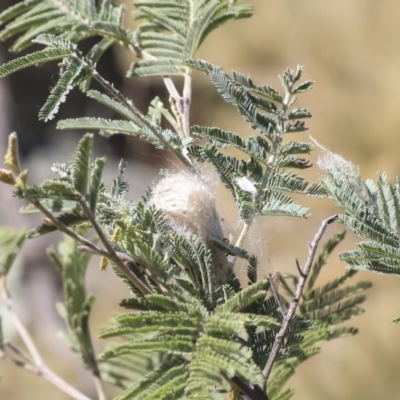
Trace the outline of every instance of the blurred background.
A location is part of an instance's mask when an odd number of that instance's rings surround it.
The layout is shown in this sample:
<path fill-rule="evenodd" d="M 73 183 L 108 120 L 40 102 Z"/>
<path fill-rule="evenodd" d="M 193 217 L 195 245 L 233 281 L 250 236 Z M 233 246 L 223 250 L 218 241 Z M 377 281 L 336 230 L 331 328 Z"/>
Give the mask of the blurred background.
<path fill-rule="evenodd" d="M 314 79 L 317 83 L 312 91 L 299 96 L 298 106 L 307 107 L 313 114 L 312 120 L 306 121 L 310 130 L 293 138 L 306 141 L 312 136 L 324 146 L 360 166 L 363 179 L 374 178 L 377 171 L 387 171 L 392 181 L 400 174 L 400 95 L 400 52 L 398 46 L 400 35 L 400 3 L 395 1 L 347 0 L 248 0 L 255 8 L 254 18 L 230 23 L 211 35 L 198 53 L 198 57 L 222 66 L 226 70 L 234 69 L 251 76 L 256 83 L 279 87 L 278 76 L 287 66 L 305 65 L 304 79 Z M 400 307 L 396 297 L 400 287 L 397 280 L 360 272 L 358 280 L 374 280 L 374 288 L 368 292 L 368 299 L 364 306 L 366 313 L 350 322 L 361 330 L 357 336 L 322 345 L 322 352 L 299 368 L 288 384 L 296 389 L 295 399 L 355 400 L 400 399 L 400 358 L 397 343 L 400 336 L 400 327 L 392 324 L 391 320 L 400 314 Z M 81 134 L 76 132 L 56 131 L 54 122 L 44 124 L 37 121 L 37 114 L 58 76 L 55 65 L 46 65 L 40 68 L 22 71 L 0 82 L 0 153 L 5 154 L 8 133 L 15 130 L 19 135 L 24 168 L 29 168 L 31 182 L 38 182 L 52 175 L 50 168 L 54 161 L 69 161 Z M 11 291 L 23 318 L 33 335 L 48 364 L 69 381 L 95 398 L 95 394 L 89 374 L 82 369 L 56 333 L 64 328 L 54 308 L 54 301 L 61 300 L 60 283 L 54 268 L 45 258 L 44 249 L 59 238 L 53 236 L 28 241 L 10 280 Z M 273 271 L 296 273 L 295 257 L 303 263 L 307 256 L 307 241 L 312 239 L 322 220 L 337 211 L 328 201 L 302 199 L 313 211 L 309 220 L 271 219 L 256 222 L 246 245 L 260 257 L 261 276 Z M 156 180 L 161 167 L 177 168 L 176 163 L 147 144 L 121 136 L 106 140 L 96 136 L 96 155 L 107 155 L 109 161 L 105 174 L 109 182 L 116 175 L 118 162 L 123 156 L 129 163 L 130 195 L 132 199 L 140 197 L 144 190 Z M 252 134 L 250 129 L 232 107 L 224 103 L 204 76 L 195 72 L 192 117 L 192 123 L 214 125 L 246 135 Z M 167 102 L 168 98 L 160 79 L 128 80 L 123 75 L 132 61 L 130 53 L 116 47 L 107 54 L 99 65 L 98 70 L 134 100 L 137 106 L 144 110 L 155 94 Z M 0 399 L 68 399 L 44 380 L 0 361 Z M 118 302 L 126 289 L 110 271 L 100 272 L 95 262 L 88 272 L 89 290 L 97 295 L 92 318 L 94 337 L 99 327 L 106 325 L 118 310 Z M 3 184 L 0 188 L 1 204 L 0 223 L 21 227 L 31 227 L 38 221 L 17 213 L 21 203 L 11 197 L 11 192 Z M 113 117 L 75 90 L 62 106 L 58 118 L 97 115 Z M 224 188 L 219 188 L 218 195 L 227 234 L 237 235 L 240 228 L 236 212 Z M 346 266 L 333 255 L 321 281 L 334 278 L 342 273 Z M 349 233 L 338 251 L 353 249 L 358 239 Z M 10 59 L 6 44 L 0 44 L 0 63 Z M 314 168 L 306 173 L 308 178 L 317 180 L 319 172 Z M 1 0 L 0 11 L 18 1 Z M 135 27 L 129 18 L 131 6 L 127 0 L 127 26 Z M 339 226 L 331 226 L 325 237 L 341 230 Z M 6 333 L 12 339 L 14 332 L 7 320 Z M 311 155 L 312 162 L 317 159 L 318 150 Z M 104 345 L 96 340 L 99 349 Z"/>

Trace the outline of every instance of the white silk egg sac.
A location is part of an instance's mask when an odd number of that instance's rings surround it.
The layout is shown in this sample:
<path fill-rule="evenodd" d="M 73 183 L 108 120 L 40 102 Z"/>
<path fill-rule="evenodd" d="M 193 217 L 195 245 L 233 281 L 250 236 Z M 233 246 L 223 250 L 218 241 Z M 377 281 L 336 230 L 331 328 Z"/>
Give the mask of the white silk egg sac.
<path fill-rule="evenodd" d="M 157 209 L 161 210 L 166 217 L 169 224 L 173 230 L 180 234 L 193 234 L 202 238 L 211 250 L 213 261 L 213 271 L 218 283 L 222 283 L 226 282 L 230 266 L 230 263 L 222 250 L 218 249 L 209 237 L 215 237 L 221 239 L 225 237 L 221 223 L 221 218 L 217 210 L 215 196 L 210 187 L 200 176 L 190 173 L 180 172 L 169 174 L 158 182 L 153 191 L 151 202 Z"/>

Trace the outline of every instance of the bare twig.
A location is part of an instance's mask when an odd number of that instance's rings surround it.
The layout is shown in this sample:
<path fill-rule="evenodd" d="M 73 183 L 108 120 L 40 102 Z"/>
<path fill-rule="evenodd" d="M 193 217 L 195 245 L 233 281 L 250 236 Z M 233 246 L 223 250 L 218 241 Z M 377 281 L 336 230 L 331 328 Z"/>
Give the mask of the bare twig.
<path fill-rule="evenodd" d="M 190 113 L 192 93 L 192 87 L 191 70 L 189 66 L 185 68 L 182 96 L 178 91 L 175 84 L 171 78 L 167 76 L 162 77 L 164 84 L 177 110 L 177 124 L 172 124 L 174 127 L 179 126 L 177 132 L 182 139 L 191 137 L 190 124 Z M 145 50 L 141 50 L 141 55 L 143 59 L 154 60 L 157 58 Z M 193 170 L 193 166 L 191 164 L 189 159 L 187 159 L 184 147 L 182 154 L 184 158 L 186 158 L 191 170 Z"/>
<path fill-rule="evenodd" d="M 183 89 L 183 93 L 182 97 L 177 89 L 175 84 L 171 78 L 167 76 L 164 76 L 163 79 L 164 84 L 170 96 L 173 100 L 178 110 L 180 119 L 180 124 L 182 128 L 182 136 L 186 138 L 190 137 L 190 132 L 189 117 L 191 102 L 191 71 L 189 67 L 186 67 L 185 71 Z M 151 60 L 158 59 L 150 53 L 146 51 L 142 50 L 141 55 L 144 59 Z"/>
<path fill-rule="evenodd" d="M 309 245 L 309 256 L 303 269 L 299 268 L 301 272 L 299 281 L 297 285 L 295 294 L 286 314 L 280 330 L 276 336 L 274 342 L 272 349 L 264 369 L 263 370 L 263 375 L 267 381 L 272 369 L 274 363 L 277 357 L 285 336 L 289 327 L 290 323 L 294 316 L 298 305 L 306 282 L 311 270 L 317 247 L 328 225 L 335 221 L 337 218 L 337 214 L 324 220 L 314 238 Z"/>
<path fill-rule="evenodd" d="M 182 102 L 182 113 L 181 111 L 182 126 L 185 137 L 188 138 L 191 136 L 190 127 L 190 113 L 191 101 L 192 91 L 191 76 L 191 72 L 189 67 L 187 67 L 185 74 L 183 91 Z"/>
<path fill-rule="evenodd" d="M 240 234 L 235 244 L 236 247 L 242 247 L 245 240 L 250 229 L 251 225 L 251 221 L 243 221 L 243 226 Z M 237 259 L 237 256 L 235 256 L 232 261 L 232 268 L 233 268 Z"/>
<path fill-rule="evenodd" d="M 50 382 L 72 398 L 76 400 L 89 400 L 91 399 L 69 384 L 48 368 L 40 354 L 30 334 L 20 319 L 15 309 L 11 298 L 8 292 L 5 281 L 5 276 L 0 281 L 0 294 L 9 313 L 14 324 L 32 359 L 31 363 L 19 361 L 18 362 L 11 360 L 12 362 L 16 363 L 28 371 L 42 377 Z M 2 351 L 1 358 L 7 358 L 6 354 Z"/>
<path fill-rule="evenodd" d="M 31 359 L 29 355 L 21 349 L 12 343 L 10 342 L 6 342 L 5 345 L 8 348 L 14 353 L 17 355 L 26 362 L 30 363 L 31 361 Z"/>
<path fill-rule="evenodd" d="M 251 222 L 245 221 L 243 221 L 243 227 L 238 239 L 235 245 L 237 247 L 242 247 L 246 237 L 249 231 L 251 226 Z"/>
<path fill-rule="evenodd" d="M 106 396 L 102 382 L 101 378 L 98 376 L 94 375 L 94 383 L 98 396 L 98 400 L 106 400 Z"/>
<path fill-rule="evenodd" d="M 170 95 L 177 103 L 180 101 L 181 97 L 173 81 L 170 77 L 163 77 L 164 84 Z"/>

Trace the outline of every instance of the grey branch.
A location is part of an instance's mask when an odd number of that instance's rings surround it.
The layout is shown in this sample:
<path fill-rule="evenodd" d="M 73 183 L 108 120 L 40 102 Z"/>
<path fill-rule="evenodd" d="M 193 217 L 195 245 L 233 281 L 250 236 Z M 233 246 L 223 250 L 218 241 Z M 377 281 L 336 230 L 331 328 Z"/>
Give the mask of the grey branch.
<path fill-rule="evenodd" d="M 334 215 L 324 220 L 323 221 L 319 229 L 311 243 L 309 243 L 309 252 L 307 262 L 302 270 L 299 266 L 300 276 L 296 289 L 296 291 L 285 316 L 281 328 L 275 338 L 273 346 L 265 367 L 263 371 L 263 375 L 267 381 L 275 361 L 282 346 L 285 337 L 289 327 L 290 323 L 294 316 L 307 280 L 311 270 L 318 245 L 328 225 L 337 220 L 338 216 Z"/>
<path fill-rule="evenodd" d="M 73 399 L 78 400 L 90 400 L 90 398 L 80 392 L 61 378 L 50 369 L 45 363 L 30 334 L 21 320 L 15 309 L 11 298 L 6 287 L 4 276 L 0 284 L 0 293 L 5 305 L 18 332 L 29 353 L 31 361 L 27 361 L 25 360 L 28 356 L 22 353 L 23 352 L 13 347 L 13 351 L 19 354 L 23 354 L 23 361 L 19 361 L 12 358 L 8 358 L 6 353 L 4 351 L 0 351 L 0 357 L 13 362 L 26 370 L 44 378 L 50 382 Z"/>

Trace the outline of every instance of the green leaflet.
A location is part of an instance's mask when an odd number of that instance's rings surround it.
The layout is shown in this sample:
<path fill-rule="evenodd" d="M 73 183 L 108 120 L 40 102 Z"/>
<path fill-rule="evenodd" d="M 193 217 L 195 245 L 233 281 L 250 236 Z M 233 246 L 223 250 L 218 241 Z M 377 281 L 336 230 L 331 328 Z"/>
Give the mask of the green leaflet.
<path fill-rule="evenodd" d="M 132 44 L 132 33 L 121 26 L 124 7 L 116 6 L 107 0 L 96 2 L 92 0 L 73 1 L 63 0 L 56 2 L 48 0 L 26 0 L 6 10 L 0 16 L 0 25 L 5 25 L 0 32 L 0 40 L 4 40 L 17 34 L 22 34 L 13 44 L 12 50 L 16 52 L 23 50 L 31 45 L 34 38 L 44 33 L 60 34 L 68 40 L 78 42 L 90 36 L 98 35 Z"/>
<path fill-rule="evenodd" d="M 69 168 L 61 165 L 56 165 L 60 178 L 45 180 L 41 185 L 27 186 L 22 190 L 16 191 L 16 196 L 24 198 L 26 196 L 31 199 L 39 200 L 44 209 L 50 210 L 55 214 L 58 220 L 66 226 L 77 226 L 87 221 L 87 218 L 78 205 L 79 201 L 85 202 L 93 214 L 95 214 L 99 194 L 102 190 L 101 175 L 105 162 L 104 158 L 96 159 L 93 165 L 91 159 L 93 140 L 93 135 L 87 134 L 80 141 L 72 162 Z M 58 228 L 50 221 L 47 218 L 44 223 L 38 227 L 31 230 L 27 233 L 28 237 L 34 237 L 54 231 Z M 32 205 L 24 208 L 24 212 L 32 212 L 35 207 Z"/>
<path fill-rule="evenodd" d="M 231 302 L 216 308 L 214 312 L 208 312 L 197 302 L 185 303 L 178 297 L 174 298 L 176 312 L 169 306 L 170 311 L 144 311 L 133 314 L 122 315 L 116 319 L 120 324 L 104 331 L 102 337 L 129 335 L 129 341 L 104 353 L 103 358 L 108 359 L 132 352 L 159 352 L 168 354 L 176 360 L 176 368 L 183 373 L 189 374 L 185 386 L 187 397 L 198 392 L 198 383 L 203 382 L 202 390 L 205 394 L 213 392 L 212 386 L 223 382 L 221 371 L 230 377 L 238 375 L 251 382 L 260 383 L 262 379 L 260 370 L 252 362 L 252 353 L 248 348 L 230 340 L 231 335 L 246 336 L 246 326 L 278 326 L 278 322 L 274 318 L 245 314 L 238 312 L 249 304 L 265 296 L 265 292 L 259 289 L 267 284 L 263 282 L 239 293 L 239 297 L 232 297 Z M 157 383 L 157 392 L 167 390 L 170 380 L 161 381 L 161 376 L 156 372 L 144 377 L 142 381 L 127 391 L 124 398 L 134 398 L 134 394 L 138 388 L 152 387 L 155 378 Z M 138 336 L 138 333 L 146 333 L 146 336 Z M 180 359 L 184 354 L 186 359 Z M 165 368 L 161 363 L 160 368 Z"/>
<path fill-rule="evenodd" d="M 50 61 L 61 59 L 70 56 L 72 50 L 70 48 L 66 48 L 52 49 L 50 48 L 39 51 L 30 54 L 10 61 L 0 66 L 0 79 L 5 77 L 19 70 L 26 68 L 30 66 L 41 64 Z"/>
<path fill-rule="evenodd" d="M 148 374 L 145 379 L 130 386 L 118 399 L 119 400 L 131 399 L 138 395 L 144 396 L 150 396 L 156 393 L 161 397 L 158 398 L 163 398 L 163 395 L 158 392 L 163 389 L 165 385 L 172 381 L 175 387 L 175 398 L 179 398 L 179 394 L 185 390 L 183 385 L 187 378 L 187 374 L 181 360 L 177 357 L 176 357 L 161 364 L 159 367 Z M 179 385 L 174 378 L 180 378 L 181 384 Z M 169 386 L 165 389 L 169 391 Z"/>
<path fill-rule="evenodd" d="M 72 168 L 72 172 L 71 176 L 74 188 L 76 192 L 81 194 L 85 200 L 88 198 L 88 192 L 90 181 L 90 167 L 91 161 L 90 159 L 92 151 L 93 143 L 93 135 L 86 134 L 80 141 L 73 159 Z"/>
<path fill-rule="evenodd" d="M 49 249 L 48 254 L 49 258 L 56 264 L 62 276 L 64 296 L 64 302 L 59 305 L 59 311 L 64 318 L 69 330 L 68 337 L 70 343 L 73 349 L 77 350 L 82 358 L 84 363 L 96 376 L 100 375 L 94 349 L 93 349 L 89 326 L 89 317 L 92 305 L 95 299 L 93 295 L 87 296 L 85 288 L 85 277 L 86 271 L 91 255 L 77 250 L 77 243 L 68 237 L 64 241 L 59 244 L 57 251 L 53 249 Z"/>
<path fill-rule="evenodd" d="M 87 96 L 95 100 L 123 116 L 127 119 L 133 121 L 137 121 L 138 119 L 135 113 L 131 110 L 114 99 L 103 93 L 93 90 L 87 91 Z"/>
<path fill-rule="evenodd" d="M 110 134 L 121 133 L 125 133 L 133 135 L 137 135 L 140 133 L 140 129 L 137 125 L 132 122 L 123 120 L 108 120 L 100 118 L 84 117 L 83 118 L 69 119 L 59 121 L 57 125 L 57 129 L 92 129 L 101 130 Z"/>
<path fill-rule="evenodd" d="M 134 34 L 135 40 L 135 49 L 140 60 L 132 65 L 128 76 L 180 75 L 184 73 L 186 60 L 192 58 L 201 44 L 210 33 L 219 26 L 229 21 L 252 16 L 252 7 L 243 5 L 237 6 L 236 1 L 230 2 L 219 0 L 186 0 L 178 2 L 155 2 L 151 0 L 139 0 L 134 2 L 136 9 L 134 17 L 141 21 Z"/>
<path fill-rule="evenodd" d="M 68 233 L 92 252 L 102 254 L 101 266 L 109 265 L 127 286 L 128 298 L 120 302 L 127 310 L 115 318 L 115 325 L 103 330 L 102 337 L 121 340 L 104 351 L 99 367 L 89 333 L 89 317 L 94 298 L 86 295 L 84 277 L 89 258 L 71 239 L 50 254 L 63 275 L 65 302 L 58 309 L 69 325 L 69 343 L 94 373 L 124 390 L 119 399 L 223 399 L 240 382 L 254 389 L 268 390 L 268 398 L 275 400 L 289 399 L 294 392 L 284 386 L 299 364 L 319 352 L 321 342 L 356 334 L 357 329 L 338 325 L 363 312 L 364 291 L 370 287 L 370 282 L 348 283 L 358 268 L 398 275 L 400 255 L 398 249 L 400 222 L 398 186 L 388 185 L 385 176 L 379 176 L 377 184 L 343 181 L 327 177 L 323 186 L 301 177 L 297 171 L 312 167 L 306 156 L 314 149 L 312 144 L 287 139 L 287 134 L 306 131 L 310 110 L 294 107 L 297 95 L 311 89 L 313 80 L 301 81 L 303 68 L 286 69 L 281 76 L 282 93 L 268 85 L 258 85 L 245 75 L 235 71 L 229 75 L 217 66 L 192 59 L 201 44 L 215 28 L 229 21 L 251 16 L 251 6 L 237 6 L 237 0 L 137 0 L 135 16 L 139 21 L 134 32 L 122 26 L 124 10 L 107 0 L 26 0 L 0 14 L 0 39 L 14 38 L 13 51 L 21 51 L 36 42 L 47 48 L 17 59 L 0 67 L 0 78 L 26 67 L 62 59 L 60 77 L 39 115 L 44 121 L 53 118 L 71 90 L 77 86 L 92 99 L 120 115 L 119 119 L 88 117 L 59 121 L 58 128 L 65 129 L 99 130 L 104 136 L 121 133 L 139 137 L 161 149 L 169 150 L 194 173 L 202 173 L 195 162 L 210 163 L 235 200 L 240 218 L 248 229 L 255 217 L 276 215 L 307 218 L 309 209 L 294 201 L 291 195 L 330 196 L 345 210 L 340 220 L 356 232 L 369 238 L 358 249 L 340 255 L 354 269 L 319 287 L 315 285 L 327 258 L 344 236 L 338 235 L 328 242 L 313 267 L 313 271 L 300 300 L 299 313 L 290 323 L 277 356 L 275 367 L 267 385 L 262 374 L 287 308 L 297 290 L 299 276 L 280 277 L 280 291 L 271 292 L 272 281 L 258 279 L 257 259 L 242 247 L 245 234 L 233 245 L 226 238 L 201 237 L 179 230 L 151 201 L 151 189 L 136 203 L 125 197 L 129 185 L 123 175 L 127 164 L 121 161 L 118 174 L 109 191 L 101 181 L 105 158 L 92 159 L 93 136 L 87 133 L 79 143 L 71 164 L 55 164 L 54 169 L 59 177 L 35 186 L 26 186 L 26 172 L 16 177 L 16 196 L 33 202 L 24 211 L 40 210 L 46 217 L 42 225 L 27 233 L 31 237 L 58 229 Z M 96 62 L 113 43 L 121 44 L 138 56 L 127 74 L 131 76 L 161 76 L 167 84 L 171 75 L 184 75 L 184 86 L 190 82 L 190 68 L 197 68 L 206 73 L 224 100 L 234 106 L 253 131 L 248 137 L 216 127 L 188 126 L 183 129 L 180 99 L 170 90 L 173 100 L 168 110 L 156 96 L 146 115 L 96 71 Z M 217 282 L 215 248 L 229 256 L 226 277 L 223 284 Z M 243 287 L 232 267 L 236 256 L 247 264 L 248 285 Z M 84 56 L 79 50 L 77 42 L 99 35 L 101 39 Z M 82 229 L 93 227 L 101 239 L 100 245 L 82 236 Z M 88 90 L 93 77 L 105 92 Z M 170 122 L 171 129 L 162 128 L 163 118 Z M 192 135 L 208 140 L 203 146 Z M 9 269 L 10 259 L 6 258 L 5 270 Z M 183 90 L 182 104 L 188 101 Z M 226 153 L 235 148 L 235 156 Z M 246 396 L 243 391 L 232 396 Z"/>
<path fill-rule="evenodd" d="M 343 212 L 339 217 L 339 221 L 354 232 L 366 238 L 367 241 L 359 243 L 359 250 L 345 251 L 338 256 L 354 270 L 368 270 L 378 273 L 399 276 L 400 272 L 400 255 L 398 250 L 400 239 L 400 184 L 398 180 L 394 185 L 389 183 L 387 175 L 379 173 L 376 182 L 370 180 L 363 182 L 359 179 L 345 181 L 344 177 L 327 176 L 323 178 L 322 182 L 330 198 L 340 207 Z"/>
<path fill-rule="evenodd" d="M 13 264 L 26 237 L 26 231 L 16 231 L 9 227 L 0 227 L 0 277 L 4 278 L 10 270 Z"/>
<path fill-rule="evenodd" d="M 287 69 L 283 74 L 282 83 L 286 91 L 286 95 L 280 95 L 278 91 L 266 85 L 258 86 L 249 78 L 234 70 L 231 77 L 219 67 L 203 61 L 191 61 L 186 62 L 190 67 L 199 69 L 207 74 L 225 101 L 235 106 L 239 112 L 257 134 L 245 140 L 239 134 L 214 127 L 193 126 L 192 130 L 195 135 L 207 138 L 211 144 L 189 146 L 187 150 L 190 157 L 199 161 L 211 163 L 220 176 L 221 180 L 232 194 L 238 206 L 241 219 L 250 222 L 256 215 L 308 217 L 308 209 L 294 202 L 288 194 L 300 193 L 312 196 L 325 196 L 325 190 L 317 183 L 311 183 L 296 174 L 292 169 L 303 169 L 311 167 L 309 161 L 298 156 L 309 153 L 313 148 L 312 144 L 284 140 L 286 133 L 305 130 L 304 123 L 299 120 L 312 116 L 305 108 L 293 109 L 295 85 L 301 77 L 303 69 L 299 67 L 294 71 Z M 226 155 L 220 149 L 235 148 L 243 153 L 245 159 Z M 313 81 L 306 81 L 300 88 L 298 93 L 305 91 L 311 87 Z"/>
<path fill-rule="evenodd" d="M 64 72 L 58 81 L 56 85 L 52 90 L 51 93 L 46 102 L 39 112 L 39 119 L 46 121 L 53 119 L 58 110 L 61 103 L 65 102 L 67 94 L 72 90 L 78 80 L 82 70 L 82 64 L 81 60 L 73 60 L 66 68 Z"/>
<path fill-rule="evenodd" d="M 351 327 L 338 325 L 364 312 L 360 306 L 365 300 L 364 291 L 371 287 L 371 282 L 360 282 L 353 285 L 348 285 L 349 279 L 354 275 L 356 271 L 345 271 L 341 277 L 320 287 L 316 286 L 317 279 L 326 263 L 327 259 L 337 246 L 344 238 L 343 232 L 334 236 L 324 245 L 313 266 L 312 273 L 304 290 L 302 300 L 299 306 L 299 315 L 309 321 L 314 321 L 314 325 L 307 327 L 300 323 L 297 328 L 293 319 L 291 333 L 300 332 L 302 338 L 298 343 L 294 342 L 290 344 L 290 335 L 285 346 L 292 346 L 282 350 L 279 360 L 275 365 L 268 383 L 268 394 L 271 399 L 288 399 L 293 395 L 293 391 L 289 389 L 284 390 L 284 385 L 294 373 L 297 366 L 320 351 L 320 342 L 331 340 L 357 334 L 358 329 Z M 298 277 L 294 276 L 280 277 L 280 282 L 284 291 L 289 297 L 289 301 L 293 296 L 297 283 Z M 262 350 L 271 346 L 274 336 L 266 333 L 256 335 L 255 349 L 261 356 Z M 259 361 L 264 362 L 262 356 Z M 292 357 L 286 355 L 292 353 Z"/>

